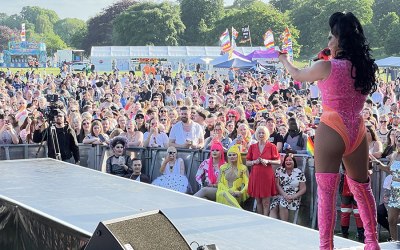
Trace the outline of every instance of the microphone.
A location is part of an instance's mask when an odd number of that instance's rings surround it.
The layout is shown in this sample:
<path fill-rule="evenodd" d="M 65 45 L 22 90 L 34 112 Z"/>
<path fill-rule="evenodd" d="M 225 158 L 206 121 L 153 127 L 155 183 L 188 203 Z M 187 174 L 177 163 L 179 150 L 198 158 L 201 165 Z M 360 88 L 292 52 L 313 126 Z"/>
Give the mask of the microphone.
<path fill-rule="evenodd" d="M 326 49 L 321 50 L 318 54 L 316 58 L 313 59 L 314 62 L 320 60 L 324 60 L 326 61 L 330 59 L 331 53 L 329 48 L 324 48 Z"/>

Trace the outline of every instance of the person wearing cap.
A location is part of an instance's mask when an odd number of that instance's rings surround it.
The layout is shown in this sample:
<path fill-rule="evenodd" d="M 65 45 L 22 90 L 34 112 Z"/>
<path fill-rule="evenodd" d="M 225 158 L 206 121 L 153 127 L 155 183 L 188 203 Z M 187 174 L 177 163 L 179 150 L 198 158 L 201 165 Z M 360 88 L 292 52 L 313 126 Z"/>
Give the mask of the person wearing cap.
<path fill-rule="evenodd" d="M 77 138 L 74 130 L 65 120 L 65 112 L 60 109 L 56 109 L 57 114 L 54 118 L 54 122 L 57 138 L 52 138 L 48 124 L 43 122 L 42 120 L 38 120 L 38 122 L 35 127 L 35 130 L 33 136 L 33 140 L 35 143 L 39 143 L 43 141 L 47 141 L 48 149 L 48 157 L 52 158 L 57 159 L 56 150 L 57 152 L 56 146 L 54 143 L 58 138 L 59 151 L 62 161 L 78 164 L 80 163 L 80 156 Z M 47 134 L 45 132 L 47 128 Z"/>

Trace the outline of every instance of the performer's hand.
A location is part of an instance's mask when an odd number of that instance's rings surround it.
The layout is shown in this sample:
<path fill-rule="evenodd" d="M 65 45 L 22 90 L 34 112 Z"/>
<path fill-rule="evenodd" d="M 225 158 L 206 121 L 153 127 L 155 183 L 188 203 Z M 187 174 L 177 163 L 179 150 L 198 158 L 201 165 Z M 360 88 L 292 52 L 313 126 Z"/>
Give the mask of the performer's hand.
<path fill-rule="evenodd" d="M 282 50 L 284 51 L 278 51 L 279 56 L 278 58 L 280 62 L 287 61 L 289 60 L 289 56 L 287 52 L 288 51 Z"/>

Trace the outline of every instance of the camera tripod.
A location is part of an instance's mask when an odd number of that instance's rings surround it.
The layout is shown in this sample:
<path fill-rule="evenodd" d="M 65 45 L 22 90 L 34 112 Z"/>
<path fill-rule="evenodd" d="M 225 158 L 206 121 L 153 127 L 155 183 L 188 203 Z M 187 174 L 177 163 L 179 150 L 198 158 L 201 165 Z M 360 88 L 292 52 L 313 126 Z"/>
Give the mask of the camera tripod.
<path fill-rule="evenodd" d="M 55 126 L 53 122 L 49 122 L 49 127 L 45 129 L 44 133 L 43 131 L 42 139 L 40 143 L 39 147 L 36 153 L 36 158 L 38 158 L 39 154 L 40 151 L 43 146 L 44 140 L 47 136 L 47 140 L 51 140 L 52 144 L 53 151 L 55 154 L 55 159 L 62 161 L 60 149 L 57 135 Z M 45 120 L 44 123 L 46 122 Z M 49 132 L 50 130 L 50 134 Z"/>

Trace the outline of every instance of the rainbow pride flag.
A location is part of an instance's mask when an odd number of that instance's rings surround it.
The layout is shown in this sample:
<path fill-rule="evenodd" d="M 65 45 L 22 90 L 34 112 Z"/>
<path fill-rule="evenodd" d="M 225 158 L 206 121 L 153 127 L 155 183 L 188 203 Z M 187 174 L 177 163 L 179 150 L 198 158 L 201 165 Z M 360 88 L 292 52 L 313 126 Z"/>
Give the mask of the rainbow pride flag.
<path fill-rule="evenodd" d="M 269 29 L 264 35 L 264 44 L 267 50 L 268 49 L 273 49 L 275 46 L 274 41 L 274 37 L 271 29 Z"/>
<path fill-rule="evenodd" d="M 314 144 L 310 136 L 309 138 L 308 136 L 306 148 L 307 152 L 310 156 L 314 156 Z"/>

